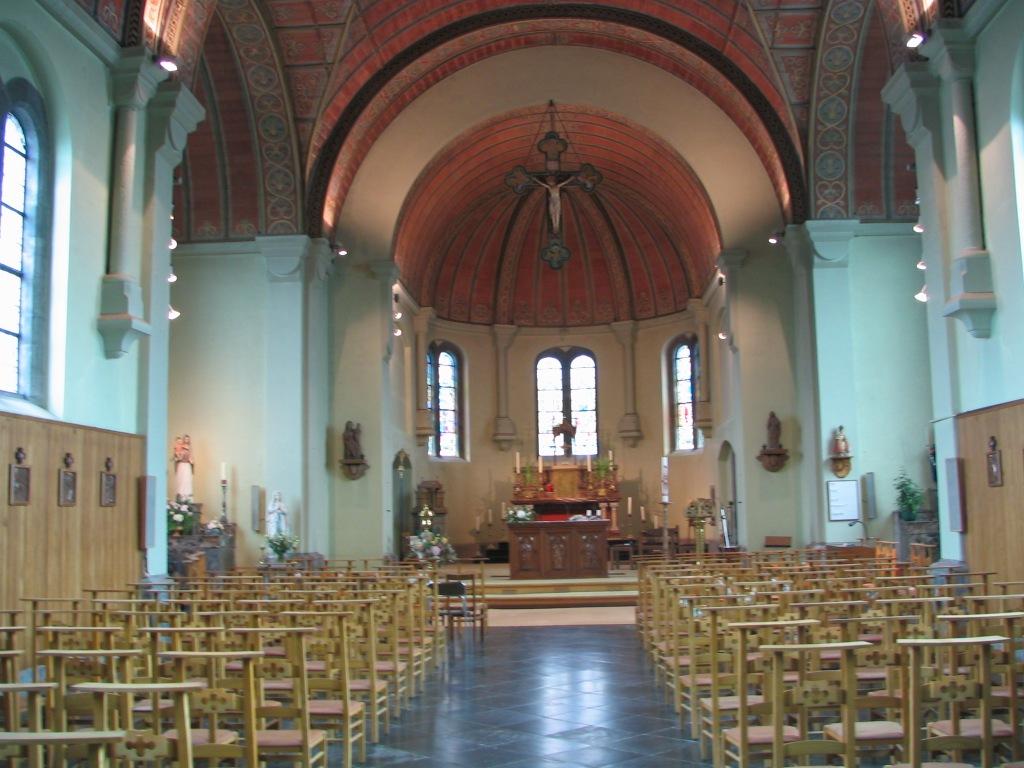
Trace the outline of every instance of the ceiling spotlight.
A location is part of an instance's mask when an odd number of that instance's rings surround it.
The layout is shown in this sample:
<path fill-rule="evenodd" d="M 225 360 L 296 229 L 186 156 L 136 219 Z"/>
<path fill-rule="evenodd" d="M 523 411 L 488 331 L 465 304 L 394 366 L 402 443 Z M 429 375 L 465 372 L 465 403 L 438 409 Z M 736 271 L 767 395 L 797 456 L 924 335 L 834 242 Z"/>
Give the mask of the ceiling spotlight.
<path fill-rule="evenodd" d="M 155 61 L 160 67 L 169 73 L 177 72 L 179 68 L 178 64 L 175 58 L 166 54 L 156 57 Z"/>
<path fill-rule="evenodd" d="M 170 271 L 167 277 L 167 283 L 175 283 L 178 278 L 174 270 L 172 265 Z"/>
<path fill-rule="evenodd" d="M 337 255 L 340 256 L 345 256 L 349 253 L 348 252 L 347 250 L 343 248 L 339 248 L 337 251 Z"/>
<path fill-rule="evenodd" d="M 906 42 L 906 48 L 915 49 L 921 46 L 927 39 L 926 35 L 920 32 L 913 32 Z"/>
<path fill-rule="evenodd" d="M 168 319 L 173 320 L 177 319 L 180 315 L 180 311 L 176 310 L 173 306 L 169 305 L 168 314 Z"/>
<path fill-rule="evenodd" d="M 728 334 L 723 331 L 719 331 L 717 335 L 719 339 L 724 341 L 728 339 Z"/>
<path fill-rule="evenodd" d="M 779 241 L 778 235 L 773 234 L 768 237 L 768 242 L 773 245 L 777 244 Z"/>
<path fill-rule="evenodd" d="M 920 302 L 928 302 L 928 297 L 926 285 L 923 285 L 919 292 L 914 295 L 915 299 Z"/>
<path fill-rule="evenodd" d="M 399 306 L 399 296 L 396 292 L 393 296 L 393 302 L 394 306 L 393 317 L 396 321 L 400 320 L 404 316 Z"/>
<path fill-rule="evenodd" d="M 168 243 L 168 250 L 174 250 L 178 247 L 178 243 L 175 238 L 171 237 Z"/>
<path fill-rule="evenodd" d="M 915 233 L 920 234 L 924 232 L 925 230 L 924 226 L 920 222 L 916 222 L 912 228 Z"/>
<path fill-rule="evenodd" d="M 393 332 L 394 337 L 401 337 L 403 332 L 401 328 L 395 328 Z"/>
<path fill-rule="evenodd" d="M 926 270 L 927 266 L 923 258 L 922 258 L 916 263 L 916 268 L 920 270 Z"/>

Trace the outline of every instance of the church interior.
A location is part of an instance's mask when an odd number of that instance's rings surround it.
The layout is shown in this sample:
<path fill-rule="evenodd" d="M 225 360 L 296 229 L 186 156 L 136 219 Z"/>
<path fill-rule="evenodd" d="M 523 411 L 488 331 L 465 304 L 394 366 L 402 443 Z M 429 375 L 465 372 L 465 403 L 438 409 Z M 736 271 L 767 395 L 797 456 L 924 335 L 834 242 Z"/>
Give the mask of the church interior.
<path fill-rule="evenodd" d="M 576 579 L 576 589 L 628 591 L 591 598 L 598 605 L 635 606 L 632 640 L 605 628 L 577 639 L 597 655 L 599 636 L 649 665 L 623 678 L 624 691 L 658 682 L 684 764 L 752 765 L 766 744 L 774 766 L 840 745 L 837 755 L 852 763 L 875 748 L 918 766 L 929 749 L 996 765 L 1024 759 L 1024 4 L 1018 0 L 598 0 L 584 3 L 468 0 L 19 0 L 0 4 L 0 448 L 8 487 L 0 494 L 0 684 L 36 685 L 5 711 L 0 752 L 42 750 L 32 696 L 46 695 L 41 682 L 82 660 L 59 649 L 106 646 L 96 625 L 169 626 L 145 612 L 203 599 L 227 621 L 241 599 L 284 600 L 287 585 L 307 587 L 301 611 L 322 610 L 333 648 L 315 659 L 351 659 L 392 637 L 383 708 L 371 690 L 365 721 L 346 705 L 338 732 L 345 763 L 374 760 L 390 713 L 444 711 L 431 667 L 478 631 L 481 647 L 461 661 L 481 675 L 486 608 L 501 615 L 474 579 L 536 585 Z M 843 716 L 839 732 L 815 741 L 787 735 L 809 718 L 766 703 L 783 700 L 783 670 L 827 667 L 836 687 L 861 690 L 867 645 L 886 645 L 872 726 L 901 718 L 898 734 L 844 740 L 868 696 L 825 696 L 816 705 Z M 296 621 L 258 622 L 253 641 L 207 651 L 212 686 L 216 653 L 226 651 L 253 681 L 271 656 L 305 659 L 328 641 Z M 979 671 L 947 734 L 899 702 L 941 677 L 937 644 Z M 92 741 L 45 742 L 50 760 L 98 759 L 138 723 L 93 723 Z M 155 649 L 149 693 L 178 703 L 198 694 Z M 764 651 L 762 666 L 697 668 L 740 647 Z M 50 732 L 70 732 L 68 709 L 40 704 Z M 255 765 L 255 734 L 224 755 Z M 81 691 L 131 698 L 95 674 Z M 449 594 L 437 570 L 474 572 Z M 300 752 L 313 765 L 307 716 Z"/>

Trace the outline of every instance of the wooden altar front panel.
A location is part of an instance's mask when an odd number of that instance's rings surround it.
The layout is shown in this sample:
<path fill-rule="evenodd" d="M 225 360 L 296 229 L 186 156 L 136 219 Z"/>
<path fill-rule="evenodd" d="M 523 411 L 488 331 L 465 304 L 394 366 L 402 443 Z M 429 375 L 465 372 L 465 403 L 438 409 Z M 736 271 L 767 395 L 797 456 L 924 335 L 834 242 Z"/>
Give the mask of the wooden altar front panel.
<path fill-rule="evenodd" d="M 512 579 L 577 578 L 602 577 L 607 576 L 607 534 L 610 521 L 603 519 L 586 521 L 539 521 L 510 524 L 510 570 Z"/>

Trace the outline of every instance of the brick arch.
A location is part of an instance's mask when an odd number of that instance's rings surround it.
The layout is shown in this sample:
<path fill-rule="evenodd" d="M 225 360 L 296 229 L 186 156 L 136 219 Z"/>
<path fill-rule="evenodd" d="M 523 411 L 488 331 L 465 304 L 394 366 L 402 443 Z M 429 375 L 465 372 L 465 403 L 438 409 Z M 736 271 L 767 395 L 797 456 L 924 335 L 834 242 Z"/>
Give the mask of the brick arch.
<path fill-rule="evenodd" d="M 710 92 L 714 90 L 712 83 L 744 100 L 756 118 L 755 132 L 762 132 L 781 169 L 783 209 L 787 219 L 802 222 L 808 211 L 803 163 L 796 131 L 783 98 L 767 75 L 751 72 L 750 60 L 740 55 L 744 50 L 725 39 L 715 45 L 708 41 L 712 35 L 684 11 L 678 9 L 673 22 L 629 10 L 602 5 L 565 4 L 561 5 L 525 5 L 499 10 L 487 10 L 435 28 L 417 38 L 410 34 L 401 40 L 407 44 L 382 63 L 376 57 L 366 60 L 364 68 L 349 77 L 324 111 L 314 141 L 316 159 L 309 170 L 306 219 L 309 233 L 318 235 L 331 229 L 333 216 L 324 215 L 331 196 L 337 196 L 338 173 L 351 173 L 359 153 L 343 156 L 349 140 L 364 114 L 378 103 L 381 95 L 410 86 L 405 71 L 431 52 L 492 27 L 507 26 L 511 34 L 517 27 L 535 22 L 552 25 L 562 22 L 595 22 L 601 25 L 614 25 L 647 37 L 654 42 L 644 50 L 643 60 L 662 55 L 664 47 L 685 50 L 705 71 L 705 82 Z M 473 52 L 477 58 L 501 52 L 501 40 L 489 47 Z M 754 41 L 749 46 L 764 54 L 760 42 Z M 745 131 L 751 126 L 739 125 Z"/>

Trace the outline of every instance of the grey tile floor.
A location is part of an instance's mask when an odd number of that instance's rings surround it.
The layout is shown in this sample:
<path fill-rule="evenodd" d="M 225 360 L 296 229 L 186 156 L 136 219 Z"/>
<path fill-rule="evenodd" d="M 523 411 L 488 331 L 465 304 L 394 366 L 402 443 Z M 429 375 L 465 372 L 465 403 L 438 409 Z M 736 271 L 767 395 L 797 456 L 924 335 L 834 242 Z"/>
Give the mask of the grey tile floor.
<path fill-rule="evenodd" d="M 654 684 L 652 669 L 646 664 L 634 626 L 595 626 L 591 627 L 547 627 L 491 628 L 484 643 L 471 639 L 468 632 L 451 645 L 447 666 L 429 677 L 427 690 L 420 693 L 378 745 L 370 745 L 366 766 L 469 768 L 598 768 L 609 765 L 618 768 L 688 767 L 702 765 L 697 744 L 685 738 L 672 710 Z"/>

